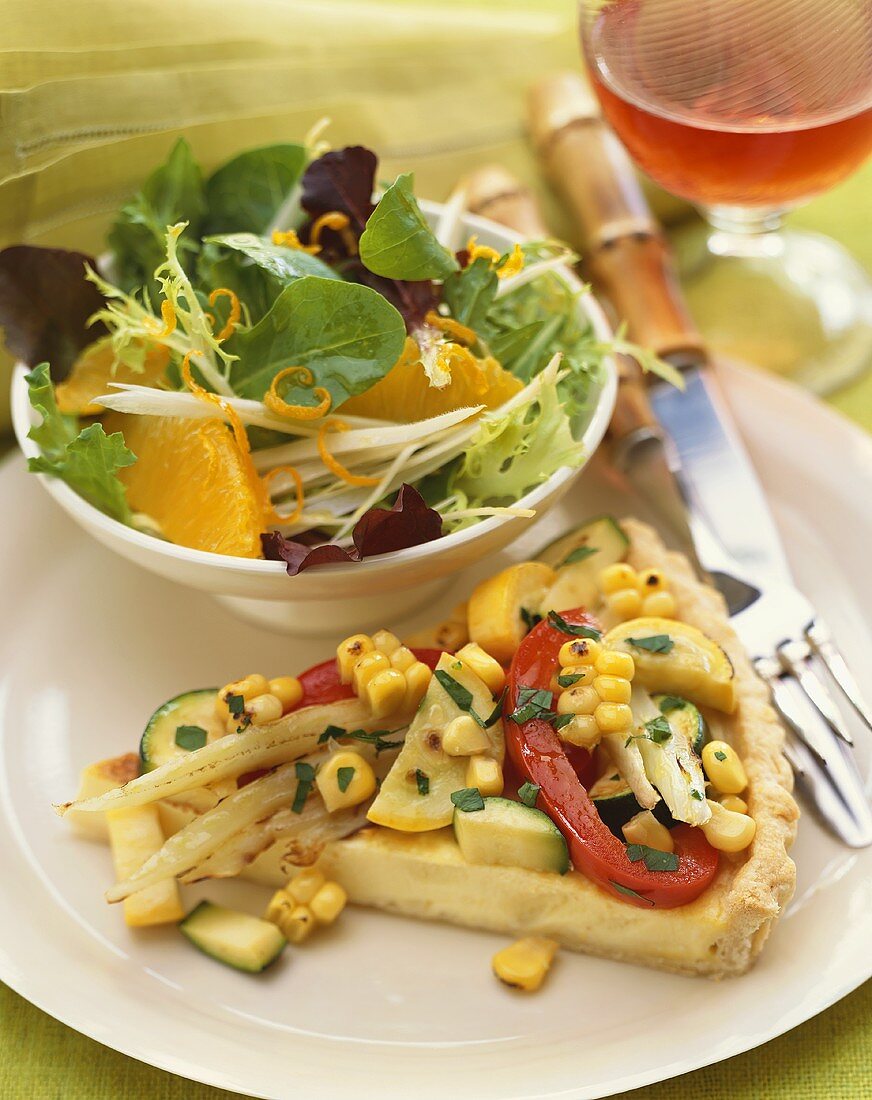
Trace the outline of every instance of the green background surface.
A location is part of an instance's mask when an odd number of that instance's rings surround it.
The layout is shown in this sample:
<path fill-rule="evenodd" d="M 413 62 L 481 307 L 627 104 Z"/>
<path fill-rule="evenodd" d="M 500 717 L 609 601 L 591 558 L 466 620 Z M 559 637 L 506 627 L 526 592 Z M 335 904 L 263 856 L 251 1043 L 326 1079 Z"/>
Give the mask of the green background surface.
<path fill-rule="evenodd" d="M 268 4 L 262 0 L 157 0 L 136 6 L 124 0 L 4 0 L 0 68 L 0 244 L 21 240 L 98 250 L 112 212 L 182 131 L 187 134 L 206 169 L 239 149 L 279 138 L 297 139 L 323 114 L 333 117 L 332 143 L 365 142 L 381 152 L 383 175 L 414 168 L 419 194 L 442 199 L 460 175 L 486 162 L 501 162 L 539 191 L 556 232 L 565 228 L 553 199 L 540 181 L 523 133 L 524 93 L 533 79 L 577 64 L 571 0 L 441 0 L 440 4 L 406 0 L 326 0 L 319 4 Z M 872 982 L 828 1010 L 756 1051 L 632 1094 L 658 1100 L 807 1100 L 872 1096 Z M 113 1052 L 65 1027 L 0 984 L 0 1098 L 203 1100 L 233 1095 L 174 1077 Z M 794 222 L 841 240 L 872 272 L 872 163 L 853 178 L 791 217 Z M 829 399 L 833 406 L 872 432 L 872 373 Z M 653 197 L 663 219 L 678 221 L 687 212 L 663 195 Z M 0 363 L 0 430 L 7 421 L 8 360 Z M 809 983 L 815 982 L 814 960 L 809 960 Z"/>

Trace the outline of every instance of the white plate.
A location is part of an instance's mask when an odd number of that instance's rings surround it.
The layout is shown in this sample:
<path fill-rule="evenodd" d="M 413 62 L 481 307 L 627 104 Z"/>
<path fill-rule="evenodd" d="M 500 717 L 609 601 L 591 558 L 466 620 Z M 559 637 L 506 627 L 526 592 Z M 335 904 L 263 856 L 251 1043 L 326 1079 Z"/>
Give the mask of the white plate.
<path fill-rule="evenodd" d="M 469 1095 L 479 1100 L 542 1097 L 598 1097 L 675 1075 L 753 1047 L 794 1026 L 846 994 L 870 974 L 872 926 L 872 852 L 844 850 L 804 817 L 795 851 L 800 876 L 796 898 L 752 974 L 719 985 L 562 953 L 547 986 L 536 997 L 515 996 L 492 980 L 488 959 L 502 941 L 492 936 L 356 910 L 259 979 L 235 973 L 198 954 L 173 930 L 132 934 L 100 897 L 112 874 L 106 849 L 72 838 L 48 805 L 72 794 L 83 763 L 131 748 L 155 703 L 187 687 L 222 682 L 251 669 L 288 672 L 327 656 L 327 645 L 294 642 L 237 624 L 209 598 L 140 571 L 90 540 L 31 482 L 17 458 L 0 469 L 2 571 L 0 597 L 5 619 L 0 648 L 0 806 L 5 838 L 0 854 L 0 978 L 56 1018 L 109 1046 L 181 1075 L 254 1095 L 322 1100 L 351 1092 L 358 1100 Z M 730 370 L 723 380 L 772 500 L 798 578 L 822 610 L 869 688 L 872 648 L 864 623 L 872 607 L 872 515 L 857 503 L 872 500 L 872 443 L 797 391 L 759 376 Z M 632 507 L 595 462 L 565 503 L 511 552 L 528 552 L 568 522 L 606 507 L 619 513 Z M 244 883 L 201 891 L 259 909 L 265 893 Z M 469 575 L 445 599 L 446 608 L 471 581 Z"/>

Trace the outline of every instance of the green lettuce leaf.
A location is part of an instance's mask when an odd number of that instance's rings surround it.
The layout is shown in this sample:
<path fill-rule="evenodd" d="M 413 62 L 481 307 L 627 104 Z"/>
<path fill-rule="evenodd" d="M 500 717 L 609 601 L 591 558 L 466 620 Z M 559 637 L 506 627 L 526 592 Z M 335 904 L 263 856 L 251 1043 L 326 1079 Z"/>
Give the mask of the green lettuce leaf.
<path fill-rule="evenodd" d="M 349 397 L 365 391 L 385 375 L 398 360 L 405 342 L 405 327 L 401 315 L 381 295 L 367 287 L 338 280 L 308 276 L 291 282 L 282 292 L 264 318 L 250 329 L 239 329 L 227 343 L 228 351 L 239 357 L 231 366 L 230 382 L 239 396 L 262 399 L 278 371 L 297 364 L 310 368 L 316 385 L 328 389 L 335 408 Z M 310 388 L 291 385 L 282 394 L 289 403 L 316 404 Z"/>
<path fill-rule="evenodd" d="M 158 288 L 153 276 L 155 269 L 164 261 L 167 227 L 179 222 L 187 222 L 191 230 L 182 247 L 189 253 L 196 252 L 200 227 L 206 211 L 206 204 L 202 175 L 186 139 L 179 138 L 166 161 L 149 176 L 138 193 L 122 207 L 107 239 L 113 252 L 115 272 L 118 283 L 125 292 L 145 285 L 154 301 L 158 300 Z"/>
<path fill-rule="evenodd" d="M 359 243 L 361 260 L 367 269 L 377 275 L 393 279 L 416 281 L 443 279 L 458 270 L 459 265 L 451 253 L 439 243 L 426 221 L 412 193 L 413 175 L 405 172 L 384 193 L 367 222 Z"/>
<path fill-rule="evenodd" d="M 47 363 L 42 363 L 26 376 L 31 404 L 42 418 L 41 423 L 30 430 L 29 437 L 41 448 L 40 456 L 29 459 L 28 466 L 31 471 L 60 478 L 86 500 L 113 518 L 129 524 L 132 515 L 123 488 L 116 471 L 134 463 L 137 458 L 126 448 L 121 432 L 106 436 L 101 424 L 90 425 L 77 434 L 75 420 L 64 416 L 58 411 Z"/>
<path fill-rule="evenodd" d="M 210 176 L 205 185 L 207 212 L 203 228 L 204 235 L 237 232 L 264 233 L 299 181 L 307 162 L 307 149 L 301 144 L 284 143 L 248 150 L 235 157 L 219 168 Z"/>
<path fill-rule="evenodd" d="M 463 269 L 452 274 L 444 281 L 443 297 L 449 308 L 452 316 L 461 323 L 471 328 L 480 336 L 487 338 L 491 330 L 487 320 L 487 315 L 495 299 L 499 282 L 494 268 L 489 260 L 481 257 Z"/>
<path fill-rule="evenodd" d="M 485 417 L 478 432 L 471 442 L 453 479 L 451 488 L 465 497 L 470 507 L 514 502 L 562 467 L 580 465 L 585 456 L 584 447 L 573 438 L 569 419 L 554 385 L 546 384 L 534 400 L 501 417 L 493 415 Z"/>

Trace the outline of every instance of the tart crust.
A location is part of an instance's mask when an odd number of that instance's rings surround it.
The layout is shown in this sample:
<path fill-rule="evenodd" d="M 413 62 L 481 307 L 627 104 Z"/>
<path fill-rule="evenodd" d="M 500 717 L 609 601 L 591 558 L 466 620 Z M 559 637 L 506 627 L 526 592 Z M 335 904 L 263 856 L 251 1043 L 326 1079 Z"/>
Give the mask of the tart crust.
<path fill-rule="evenodd" d="M 768 690 L 756 674 L 729 622 L 723 599 L 716 590 L 699 582 L 684 556 L 668 550 L 652 528 L 634 519 L 620 521 L 631 542 L 627 561 L 637 569 L 655 567 L 665 572 L 677 604 L 678 618 L 699 628 L 724 648 L 735 670 L 738 705 L 734 716 L 717 715 L 718 735 L 731 743 L 743 759 L 750 783 L 746 800 L 758 827 L 748 852 L 722 856 L 713 884 L 694 903 L 671 910 L 646 910 L 618 901 L 576 872 L 561 876 L 515 868 L 466 865 L 449 828 L 428 833 L 404 834 L 374 826 L 327 847 L 318 862 L 328 876 L 345 887 L 351 901 L 416 918 L 438 920 L 513 936 L 536 934 L 552 937 L 571 950 L 681 973 L 720 978 L 745 972 L 752 964 L 795 888 L 795 867 L 787 853 L 795 837 L 799 810 L 792 796 L 792 772 L 782 753 L 784 733 L 769 703 Z M 283 885 L 292 869 L 283 862 L 280 840 L 254 862 L 245 875 L 273 885 Z"/>

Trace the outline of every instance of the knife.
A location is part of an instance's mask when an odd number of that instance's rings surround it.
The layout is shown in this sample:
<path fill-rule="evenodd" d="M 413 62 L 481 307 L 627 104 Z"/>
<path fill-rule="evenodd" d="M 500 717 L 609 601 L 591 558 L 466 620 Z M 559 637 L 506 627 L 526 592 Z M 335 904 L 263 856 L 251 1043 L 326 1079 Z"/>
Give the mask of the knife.
<path fill-rule="evenodd" d="M 546 79 L 532 90 L 530 98 L 531 135 L 549 175 L 585 237 L 588 268 L 596 285 L 628 327 L 631 337 L 682 371 L 684 392 L 658 379 L 645 388 L 639 371 L 628 371 L 619 390 L 619 414 L 613 426 L 613 454 L 637 488 L 656 507 L 673 533 L 691 532 L 688 540 L 696 549 L 693 559 L 721 590 L 742 634 L 748 634 L 749 613 L 762 590 L 774 593 L 792 586 L 788 564 L 765 498 L 714 375 L 704 343 L 696 331 L 681 298 L 666 242 L 649 210 L 628 155 L 602 119 L 596 97 L 580 75 L 568 74 Z M 872 815 L 852 756 L 836 735 L 851 742 L 835 707 L 819 708 L 813 695 L 828 696 L 808 657 L 802 666 L 791 665 L 777 648 L 783 667 L 774 666 L 772 654 L 761 646 L 757 666 L 772 688 L 774 701 L 791 731 L 790 752 L 798 780 L 827 825 L 846 842 L 855 846 L 872 843 Z M 797 712 L 804 699 L 795 690 L 801 685 L 813 706 Z M 732 559 L 731 569 L 718 569 L 719 561 Z"/>

